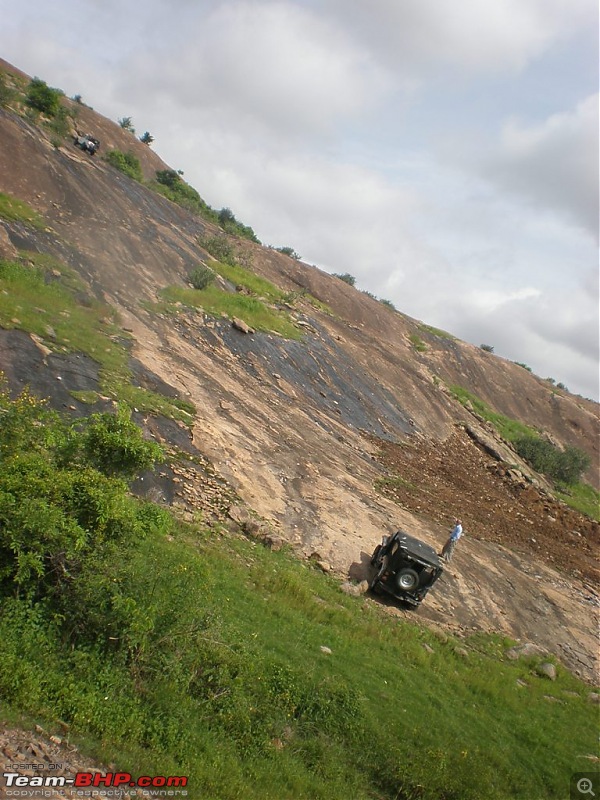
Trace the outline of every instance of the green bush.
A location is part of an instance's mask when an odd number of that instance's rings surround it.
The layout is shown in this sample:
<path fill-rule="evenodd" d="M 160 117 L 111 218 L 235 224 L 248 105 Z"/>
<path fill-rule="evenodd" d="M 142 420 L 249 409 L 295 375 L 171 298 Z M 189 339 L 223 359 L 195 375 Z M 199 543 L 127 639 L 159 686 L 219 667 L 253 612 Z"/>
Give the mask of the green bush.
<path fill-rule="evenodd" d="M 214 235 L 216 236 L 200 238 L 199 241 L 200 246 L 202 247 L 219 262 L 233 266 L 237 265 L 237 261 L 234 248 L 226 237 L 222 235 Z"/>
<path fill-rule="evenodd" d="M 62 93 L 60 90 L 49 87 L 44 81 L 36 77 L 31 80 L 26 92 L 26 103 L 31 107 L 51 117 L 56 115 L 60 107 L 60 100 Z"/>
<path fill-rule="evenodd" d="M 144 439 L 141 430 L 131 419 L 131 413 L 128 407 L 123 405 L 118 408 L 116 415 L 108 414 L 95 414 L 85 421 L 83 432 L 79 436 L 86 461 L 105 474 L 131 477 L 140 471 L 150 468 L 162 455 L 161 448 L 155 443 Z"/>
<path fill-rule="evenodd" d="M 577 448 L 569 446 L 563 452 L 546 440 L 533 436 L 524 436 L 517 439 L 514 443 L 517 453 L 537 471 L 542 473 L 554 480 L 568 485 L 577 483 L 583 474 L 589 467 L 591 462 L 587 454 Z"/>
<path fill-rule="evenodd" d="M 7 77 L 5 73 L 0 72 L 0 107 L 5 107 L 9 106 L 16 96 L 16 92 L 9 84 Z"/>
<path fill-rule="evenodd" d="M 143 177 L 140 161 L 132 152 L 123 153 L 117 149 L 113 149 L 106 154 L 105 160 L 114 167 L 131 178 L 142 183 Z"/>
<path fill-rule="evenodd" d="M 275 248 L 276 251 L 288 256 L 295 260 L 300 260 L 301 256 L 291 247 L 287 246 L 282 246 L 284 247 L 279 247 Z"/>
<path fill-rule="evenodd" d="M 215 278 L 215 272 L 211 269 L 203 265 L 198 265 L 189 275 L 189 280 L 193 287 L 198 290 L 201 290 L 207 287 Z"/>
<path fill-rule="evenodd" d="M 488 344 L 480 344 L 480 349 L 486 352 L 493 353 L 494 351 L 494 347 Z"/>
<path fill-rule="evenodd" d="M 0 593 L 48 600 L 57 611 L 67 610 L 69 593 L 85 563 L 96 560 L 109 549 L 114 554 L 115 544 L 136 541 L 156 524 L 157 517 L 146 510 L 144 505 L 128 496 L 123 476 L 130 477 L 137 471 L 150 467 L 163 453 L 156 444 L 144 441 L 141 432 L 129 419 L 128 412 L 120 411 L 115 417 L 109 414 L 97 415 L 72 425 L 25 390 L 13 401 L 5 387 L 0 392 L 0 454 L 3 460 L 0 480 Z"/>
<path fill-rule="evenodd" d="M 333 273 L 333 277 L 335 277 L 351 286 L 355 286 L 356 282 L 356 278 L 348 273 L 341 274 Z"/>
<path fill-rule="evenodd" d="M 222 208 L 218 214 L 219 225 L 229 234 L 242 237 L 259 244 L 261 243 L 250 226 L 247 226 L 237 220 L 230 208 Z"/>
<path fill-rule="evenodd" d="M 153 189 L 177 204 L 195 213 L 199 214 L 204 218 L 212 222 L 218 222 L 218 215 L 201 197 L 197 191 L 183 180 L 180 173 L 174 170 L 164 170 L 156 171 L 156 183 L 152 185 Z"/>

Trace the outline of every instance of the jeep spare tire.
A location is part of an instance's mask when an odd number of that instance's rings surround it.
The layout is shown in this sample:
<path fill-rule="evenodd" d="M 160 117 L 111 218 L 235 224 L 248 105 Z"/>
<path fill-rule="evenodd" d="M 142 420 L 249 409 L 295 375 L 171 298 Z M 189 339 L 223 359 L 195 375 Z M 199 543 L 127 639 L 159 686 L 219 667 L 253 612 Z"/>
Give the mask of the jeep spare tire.
<path fill-rule="evenodd" d="M 415 570 L 408 568 L 404 568 L 397 573 L 396 578 L 396 584 L 399 590 L 410 592 L 415 590 L 419 583 L 419 575 Z"/>
<path fill-rule="evenodd" d="M 371 565 L 375 565 L 377 561 L 377 559 L 382 548 L 382 545 L 377 545 L 377 546 L 374 551 L 370 561 Z"/>

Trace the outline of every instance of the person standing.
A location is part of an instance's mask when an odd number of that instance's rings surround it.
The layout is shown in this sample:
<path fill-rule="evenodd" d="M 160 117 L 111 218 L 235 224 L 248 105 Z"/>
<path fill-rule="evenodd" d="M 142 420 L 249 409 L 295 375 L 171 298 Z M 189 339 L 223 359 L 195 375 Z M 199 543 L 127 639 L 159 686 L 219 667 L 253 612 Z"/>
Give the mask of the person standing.
<path fill-rule="evenodd" d="M 462 537 L 463 533 L 462 523 L 460 519 L 457 518 L 453 529 L 447 541 L 444 545 L 442 551 L 441 556 L 448 564 L 451 560 L 458 540 Z"/>

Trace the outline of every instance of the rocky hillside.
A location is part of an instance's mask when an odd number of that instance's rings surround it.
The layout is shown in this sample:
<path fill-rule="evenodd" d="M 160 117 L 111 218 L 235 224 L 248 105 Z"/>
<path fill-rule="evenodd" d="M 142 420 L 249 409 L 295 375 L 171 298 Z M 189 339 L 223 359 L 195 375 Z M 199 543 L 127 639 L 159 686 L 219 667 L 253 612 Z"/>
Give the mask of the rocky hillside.
<path fill-rule="evenodd" d="M 223 234 L 218 226 L 166 199 L 148 185 L 167 165 L 131 134 L 88 108 L 64 98 L 64 106 L 77 111 L 75 126 L 101 139 L 101 152 L 92 158 L 74 146 L 70 135 L 57 142 L 40 120 L 27 119 L 17 103 L 0 108 L 0 191 L 34 209 L 42 223 L 33 226 L 22 218 L 0 218 L 0 257 L 10 261 L 52 256 L 50 278 L 77 277 L 76 301 L 89 307 L 98 300 L 117 315 L 111 341 L 127 348 L 130 383 L 196 410 L 187 425 L 131 402 L 147 432 L 190 457 L 140 481 L 138 488 L 191 514 L 201 509 L 207 520 L 228 520 L 232 506 L 240 507 L 306 558 L 316 553 L 324 568 L 364 578 L 370 553 L 382 534 L 402 525 L 439 547 L 453 517 L 460 513 L 467 534 L 450 572 L 418 614 L 432 625 L 492 629 L 541 642 L 588 678 L 597 666 L 595 626 L 598 524 L 554 500 L 544 479 L 534 474 L 471 405 L 456 400 L 456 386 L 488 405 L 494 412 L 543 432 L 554 444 L 584 449 L 592 462 L 585 478 L 599 488 L 598 405 L 558 389 L 519 366 L 401 314 L 321 270 L 245 239 L 226 237 L 237 265 L 273 286 L 273 294 L 260 302 L 294 327 L 292 338 L 268 329 L 245 333 L 244 318 L 232 325 L 233 314 L 214 314 L 186 301 L 190 272 L 200 264 L 214 264 L 206 241 Z M 36 332 L 18 309 L 0 321 L 0 367 L 15 390 L 27 385 L 76 413 L 88 413 L 124 396 L 110 389 L 105 366 L 79 342 L 61 335 L 52 322 Z M 102 158 L 112 149 L 132 153 L 141 163 L 143 183 L 125 176 Z M 223 293 L 236 294 L 235 280 L 219 279 Z M 0 71 L 25 78 L 0 60 Z"/>

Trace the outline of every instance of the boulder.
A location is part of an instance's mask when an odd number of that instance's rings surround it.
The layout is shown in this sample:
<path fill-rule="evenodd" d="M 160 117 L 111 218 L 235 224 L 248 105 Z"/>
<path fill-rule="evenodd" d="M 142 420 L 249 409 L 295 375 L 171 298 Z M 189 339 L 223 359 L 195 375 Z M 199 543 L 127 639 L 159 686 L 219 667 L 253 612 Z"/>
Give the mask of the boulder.
<path fill-rule="evenodd" d="M 506 651 L 506 657 L 511 660 L 516 660 L 521 657 L 528 657 L 538 655 L 544 655 L 548 652 L 543 648 L 531 642 L 526 642 L 515 646 Z"/>
<path fill-rule="evenodd" d="M 248 325 L 245 321 L 239 318 L 234 317 L 232 321 L 232 327 L 241 332 L 245 334 L 252 334 L 256 331 Z"/>
<path fill-rule="evenodd" d="M 545 662 L 541 664 L 536 668 L 536 673 L 542 677 L 546 677 L 551 680 L 555 682 L 557 676 L 556 669 L 555 665 L 550 662 Z"/>

